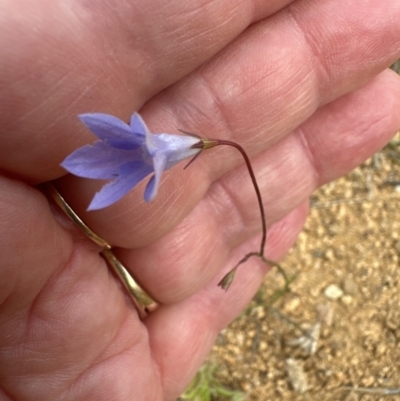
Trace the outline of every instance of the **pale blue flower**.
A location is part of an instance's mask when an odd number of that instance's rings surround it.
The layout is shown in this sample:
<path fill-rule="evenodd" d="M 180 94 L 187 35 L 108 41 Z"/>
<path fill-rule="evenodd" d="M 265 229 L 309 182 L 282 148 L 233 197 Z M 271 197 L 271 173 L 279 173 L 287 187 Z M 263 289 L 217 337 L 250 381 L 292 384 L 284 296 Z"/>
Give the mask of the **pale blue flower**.
<path fill-rule="evenodd" d="M 61 166 L 74 175 L 87 178 L 107 180 L 111 180 L 94 197 L 87 210 L 94 210 L 104 208 L 117 202 L 149 174 L 154 172 L 147 185 L 144 195 L 145 201 L 151 201 L 156 196 L 163 171 L 168 169 L 188 157 L 196 155 L 201 149 L 201 139 L 191 136 L 174 135 L 164 133 L 152 134 L 138 113 L 132 115 L 129 125 L 113 116 L 99 113 L 79 115 L 81 120 L 100 140 L 91 145 L 87 145 L 76 150 L 63 161 Z"/>

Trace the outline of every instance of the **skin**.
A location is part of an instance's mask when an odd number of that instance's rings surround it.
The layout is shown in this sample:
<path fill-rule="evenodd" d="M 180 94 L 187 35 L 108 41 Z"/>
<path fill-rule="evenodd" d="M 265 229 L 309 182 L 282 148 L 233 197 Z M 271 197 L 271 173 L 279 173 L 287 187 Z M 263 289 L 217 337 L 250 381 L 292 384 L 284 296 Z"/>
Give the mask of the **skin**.
<path fill-rule="evenodd" d="M 177 132 L 177 127 L 205 136 L 238 141 L 250 155 L 264 200 L 269 228 L 266 257 L 279 261 L 294 242 L 307 216 L 307 199 L 316 188 L 348 172 L 385 145 L 400 126 L 400 79 L 386 68 L 400 56 L 400 3 L 396 0 L 324 0 L 271 0 L 201 0 L 178 2 L 134 0 L 4 1 L 0 5 L 0 118 L 1 122 L 0 173 L 0 400 L 175 400 L 183 391 L 209 351 L 217 335 L 250 301 L 269 267 L 252 258 L 241 268 L 227 294 L 215 284 L 246 253 L 259 247 L 261 225 L 254 191 L 239 154 L 234 149 L 218 148 L 207 151 L 185 171 L 178 166 L 164 175 L 158 198 L 148 205 L 143 199 L 144 182 L 117 204 L 97 212 L 84 211 L 101 183 L 66 175 L 59 163 L 76 148 L 95 140 L 75 116 L 84 112 L 105 112 L 126 120 L 137 109 L 154 132 Z M 143 322 L 100 256 L 99 249 L 83 236 L 35 185 L 53 180 L 84 222 L 115 246 L 117 254 L 134 276 L 162 305 Z"/>

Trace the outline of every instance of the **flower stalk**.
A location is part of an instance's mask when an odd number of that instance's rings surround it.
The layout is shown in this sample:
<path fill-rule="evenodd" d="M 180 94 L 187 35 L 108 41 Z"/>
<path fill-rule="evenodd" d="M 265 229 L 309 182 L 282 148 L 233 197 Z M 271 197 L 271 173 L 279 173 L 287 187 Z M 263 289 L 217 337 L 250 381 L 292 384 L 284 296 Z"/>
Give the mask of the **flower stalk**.
<path fill-rule="evenodd" d="M 264 257 L 267 234 L 267 228 L 265 212 L 261 194 L 249 157 L 241 145 L 235 142 L 227 140 L 217 139 L 200 138 L 201 142 L 193 145 L 192 148 L 201 148 L 201 151 L 212 148 L 212 147 L 224 145 L 233 147 L 240 152 L 244 160 L 253 184 L 254 189 L 256 193 L 258 203 L 260 212 L 262 227 L 262 236 L 259 251 L 257 252 L 253 251 L 246 254 L 222 279 L 218 284 L 223 290 L 227 291 L 232 283 L 234 279 L 237 270 L 240 265 L 245 263 L 250 257 L 258 257 L 265 263 L 277 268 L 282 275 L 285 281 L 285 288 L 288 288 L 290 281 L 282 267 L 278 264 Z M 189 163 L 188 165 L 197 158 L 200 153 L 198 153 Z M 181 131 L 187 134 L 194 135 L 187 132 Z"/>

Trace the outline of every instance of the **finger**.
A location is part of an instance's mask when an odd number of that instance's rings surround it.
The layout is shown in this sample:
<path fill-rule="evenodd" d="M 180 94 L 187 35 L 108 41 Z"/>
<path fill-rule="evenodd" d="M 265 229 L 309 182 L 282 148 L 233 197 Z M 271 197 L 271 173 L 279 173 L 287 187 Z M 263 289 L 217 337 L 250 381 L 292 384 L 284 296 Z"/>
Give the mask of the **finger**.
<path fill-rule="evenodd" d="M 234 139 L 243 145 L 251 155 L 266 149 L 309 117 L 318 107 L 364 83 L 391 62 L 400 51 L 400 27 L 396 22 L 386 21 L 387 7 L 383 9 L 378 2 L 369 2 L 370 13 L 361 19 L 358 13 L 349 12 L 336 17 L 337 1 L 312 2 L 304 8 L 294 8 L 290 13 L 286 10 L 254 25 L 227 49 L 197 73 L 149 102 L 143 110 L 143 115 L 151 119 L 151 126 L 156 132 L 180 127 L 203 135 Z M 119 202 L 104 210 L 86 213 L 85 209 L 101 183 L 69 177 L 62 182 L 62 191 L 88 225 L 112 244 L 125 247 L 137 247 L 150 243 L 167 232 L 184 218 L 205 194 L 211 182 L 242 161 L 230 151 L 219 151 L 217 159 L 211 152 L 205 154 L 185 171 L 176 168 L 164 176 L 158 197 L 149 205 L 142 200 L 143 184 Z M 349 44 L 345 51 L 338 51 L 338 31 L 341 38 L 349 37 Z M 400 3 L 390 3 L 392 15 L 400 14 Z M 316 53 L 310 46 L 311 36 L 322 51 Z M 328 22 L 315 17 L 319 14 L 332 16 Z M 351 59 L 347 54 L 348 49 L 353 52 Z M 328 63 L 331 68 L 322 68 Z M 366 57 L 371 61 L 364 63 Z"/>
<path fill-rule="evenodd" d="M 382 147 L 392 136 L 400 125 L 400 115 L 395 111 L 400 109 L 400 78 L 391 71 L 385 71 L 364 87 L 325 106 L 291 134 L 257 157 L 253 164 L 264 201 L 268 225 L 277 221 L 307 199 L 317 187 L 348 172 Z M 227 256 L 234 247 L 256 234 L 261 228 L 260 215 L 254 190 L 246 168 L 242 165 L 215 182 L 199 205 L 173 230 L 152 244 L 139 249 L 119 251 L 119 256 L 137 279 L 159 300 L 165 303 L 176 302 L 194 294 L 210 282 L 225 264 Z M 269 253 L 272 247 L 268 236 L 266 248 Z M 259 243 L 252 249 L 248 249 L 244 254 L 259 248 Z"/>
<path fill-rule="evenodd" d="M 85 240 L 72 239 L 70 232 L 73 228 L 56 221 L 47 201 L 41 193 L 24 184 L 0 177 L 0 223 L 1 227 L 0 272 L 0 386 L 7 399 L 22 400 L 94 400 L 161 399 L 158 375 L 149 351 L 147 333 L 133 308 L 129 307 L 121 290 L 98 254 L 98 250 Z M 140 376 L 140 381 L 131 379 Z M 138 367 L 137 358 L 142 362 Z"/>
<path fill-rule="evenodd" d="M 175 82 L 209 59 L 253 22 L 267 16 L 288 4 L 291 0 L 276 0 L 269 2 L 258 0 L 201 0 L 189 2 L 141 1 L 110 1 L 93 4 L 76 0 L 62 3 L 52 3 L 42 0 L 21 3 L 4 1 L 0 7 L 1 22 L 0 27 L 0 119 L 3 129 L 0 169 L 34 182 L 54 179 L 66 173 L 58 164 L 72 151 L 82 145 L 93 141 L 93 136 L 82 127 L 76 116 L 82 112 L 105 111 L 126 118 L 154 94 Z"/>
<path fill-rule="evenodd" d="M 194 296 L 180 303 L 168 306 L 164 306 L 146 320 L 146 325 L 149 331 L 154 358 L 163 374 L 162 378 L 165 395 L 165 400 L 173 400 L 184 390 L 210 350 L 218 333 L 241 311 L 254 295 L 261 282 L 268 267 L 259 263 L 256 259 L 252 259 L 238 272 L 232 287 L 226 292 L 217 287 L 216 279 L 206 288 Z M 304 205 L 272 227 L 270 239 L 274 246 L 270 256 L 275 259 L 281 258 L 294 241 L 304 222 L 308 208 Z M 251 243 L 236 251 L 228 261 L 228 266 L 232 266 L 248 247 L 252 247 L 255 243 Z"/>
<path fill-rule="evenodd" d="M 0 292 L 1 296 L 0 303 L 6 302 L 14 307 L 2 311 L 3 323 L 14 314 L 31 304 L 44 286 L 60 265 L 66 264 L 72 251 L 72 239 L 63 232 L 55 221 L 53 215 L 49 209 L 47 201 L 40 192 L 31 188 L 24 184 L 0 176 L 0 224 L 2 228 L 0 232 L 1 252 L 0 261 L 1 269 Z M 26 268 L 31 265 L 35 268 Z"/>

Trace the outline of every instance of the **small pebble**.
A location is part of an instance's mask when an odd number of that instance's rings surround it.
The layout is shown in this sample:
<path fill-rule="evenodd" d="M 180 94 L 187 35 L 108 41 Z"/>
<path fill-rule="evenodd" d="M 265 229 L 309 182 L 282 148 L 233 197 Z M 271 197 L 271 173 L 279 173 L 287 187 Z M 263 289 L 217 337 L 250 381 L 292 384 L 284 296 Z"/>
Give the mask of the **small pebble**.
<path fill-rule="evenodd" d="M 346 277 L 343 281 L 343 289 L 346 294 L 351 295 L 355 295 L 357 292 L 357 285 L 351 277 Z"/>
<path fill-rule="evenodd" d="M 308 389 L 308 385 L 305 372 L 304 372 L 303 368 L 299 363 L 299 362 L 292 358 L 288 358 L 285 362 L 286 368 L 288 375 L 290 383 L 293 389 L 301 393 L 305 393 Z"/>
<path fill-rule="evenodd" d="M 287 300 L 284 305 L 284 309 L 286 313 L 292 312 L 296 310 L 300 305 L 300 297 L 295 295 L 294 295 Z"/>
<path fill-rule="evenodd" d="M 343 291 L 341 288 L 334 284 L 330 284 L 324 291 L 324 295 L 329 299 L 332 300 L 336 300 L 343 296 Z"/>
<path fill-rule="evenodd" d="M 319 321 L 327 326 L 331 326 L 333 322 L 334 313 L 334 309 L 328 304 L 320 304 L 317 306 L 317 310 Z"/>
<path fill-rule="evenodd" d="M 344 295 L 341 299 L 341 300 L 345 305 L 349 305 L 353 303 L 353 297 L 349 295 Z"/>

